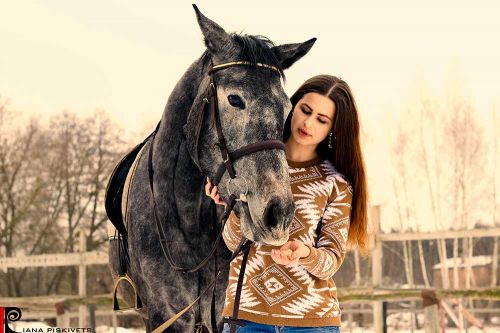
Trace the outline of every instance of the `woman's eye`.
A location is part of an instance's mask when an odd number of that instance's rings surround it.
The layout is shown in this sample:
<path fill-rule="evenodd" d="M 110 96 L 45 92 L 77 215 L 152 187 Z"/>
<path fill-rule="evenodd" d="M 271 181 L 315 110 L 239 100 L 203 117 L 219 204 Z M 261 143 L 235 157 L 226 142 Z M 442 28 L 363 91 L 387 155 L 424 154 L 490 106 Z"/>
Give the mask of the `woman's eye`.
<path fill-rule="evenodd" d="M 319 121 L 320 123 L 325 124 L 326 124 L 326 121 L 320 120 Z"/>
<path fill-rule="evenodd" d="M 310 112 L 305 110 L 306 109 L 301 108 L 302 112 L 305 114 L 310 114 Z"/>
<path fill-rule="evenodd" d="M 228 98 L 228 100 L 231 106 L 236 107 L 242 109 L 246 108 L 245 107 L 245 105 L 239 96 L 235 95 L 229 95 Z"/>

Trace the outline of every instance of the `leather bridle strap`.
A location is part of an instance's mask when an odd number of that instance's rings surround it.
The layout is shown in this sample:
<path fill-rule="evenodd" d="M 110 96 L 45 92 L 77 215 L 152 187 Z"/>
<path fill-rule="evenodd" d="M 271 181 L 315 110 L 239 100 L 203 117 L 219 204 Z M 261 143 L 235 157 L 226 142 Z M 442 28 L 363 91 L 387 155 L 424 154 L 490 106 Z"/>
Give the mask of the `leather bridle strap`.
<path fill-rule="evenodd" d="M 211 93 L 211 101 L 210 105 L 212 112 L 214 115 L 215 124 L 219 142 L 218 144 L 223 160 L 223 164 L 228 172 L 231 178 L 236 178 L 236 173 L 233 166 L 233 163 L 229 155 L 226 143 L 222 130 L 222 126 L 220 120 L 220 116 L 218 106 L 218 100 L 216 90 L 215 82 L 213 76 L 211 76 L 211 80 L 210 89 L 214 89 Z"/>
<path fill-rule="evenodd" d="M 250 249 L 250 247 L 246 247 L 248 248 L 243 249 L 243 256 L 239 274 L 238 279 L 235 297 L 233 311 L 233 316 L 229 318 L 223 318 L 223 322 L 229 323 L 230 327 L 230 333 L 236 333 L 236 323 L 240 326 L 245 326 L 245 323 L 238 319 L 238 315 L 242 289 L 243 285 L 244 276 L 246 268 L 247 261 Z"/>
<path fill-rule="evenodd" d="M 209 74 L 211 74 L 222 69 L 224 69 L 232 66 L 243 65 L 262 67 L 264 67 L 270 69 L 277 72 L 281 74 L 280 70 L 274 66 L 262 63 L 256 62 L 258 63 L 254 63 L 247 61 L 236 61 L 232 62 L 224 63 L 216 65 L 215 65 L 209 70 Z"/>
<path fill-rule="evenodd" d="M 196 299 L 182 310 L 165 322 L 152 331 L 155 333 L 160 333 L 164 331 L 169 327 L 184 314 L 192 308 L 208 290 L 213 287 L 217 280 L 220 276 L 225 270 L 228 265 L 242 252 L 246 253 L 253 243 L 252 241 L 242 238 L 242 239 L 230 258 L 218 271 L 216 277 L 199 295 Z"/>
<path fill-rule="evenodd" d="M 244 156 L 249 155 L 262 150 L 277 149 L 285 150 L 285 144 L 280 140 L 266 140 L 268 141 L 263 141 L 250 144 L 237 150 L 233 152 L 228 154 L 230 160 L 234 161 Z M 225 171 L 226 165 L 224 162 L 223 164 L 219 165 L 217 172 L 213 181 L 215 185 L 219 184 Z"/>

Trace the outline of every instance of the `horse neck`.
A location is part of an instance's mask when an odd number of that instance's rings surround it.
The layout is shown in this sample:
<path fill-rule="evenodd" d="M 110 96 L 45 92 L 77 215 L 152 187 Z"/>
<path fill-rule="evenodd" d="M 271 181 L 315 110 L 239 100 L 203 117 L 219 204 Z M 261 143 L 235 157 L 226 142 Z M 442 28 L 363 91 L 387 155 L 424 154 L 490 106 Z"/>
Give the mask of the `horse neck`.
<path fill-rule="evenodd" d="M 178 135 L 182 136 L 182 126 L 186 123 L 187 117 L 196 96 L 203 77 L 202 70 L 203 64 L 201 59 L 197 59 L 188 69 L 177 83 L 169 97 L 162 116 L 161 125 L 159 131 L 160 136 L 163 131 L 168 131 L 168 137 Z"/>
<path fill-rule="evenodd" d="M 183 127 L 186 121 L 202 80 L 205 74 L 203 70 L 203 58 L 200 58 L 192 64 L 177 83 L 169 97 L 163 113 L 160 126 L 156 135 L 155 146 L 155 151 L 161 152 L 153 163 L 156 171 L 160 173 L 171 173 L 173 170 L 173 165 L 179 158 L 178 149 L 179 145 L 184 139 Z"/>
<path fill-rule="evenodd" d="M 160 190 L 173 195 L 163 195 L 161 200 L 157 202 L 159 214 L 165 218 L 176 212 L 179 218 L 176 222 L 179 229 L 186 233 L 197 229 L 199 216 L 193 213 L 200 211 L 198 205 L 201 200 L 191 198 L 194 192 L 201 197 L 204 178 L 199 172 L 186 149 L 183 128 L 203 77 L 202 63 L 200 59 L 193 63 L 175 86 L 168 100 L 162 117 L 161 124 L 155 139 L 153 167 L 156 175 L 155 182 Z"/>

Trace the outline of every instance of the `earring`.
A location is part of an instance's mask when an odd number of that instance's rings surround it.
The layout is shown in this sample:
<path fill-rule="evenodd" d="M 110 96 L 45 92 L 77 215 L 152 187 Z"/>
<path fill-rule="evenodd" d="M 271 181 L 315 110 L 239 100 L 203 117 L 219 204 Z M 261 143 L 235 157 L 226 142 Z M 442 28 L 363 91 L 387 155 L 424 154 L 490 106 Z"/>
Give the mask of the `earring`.
<path fill-rule="evenodd" d="M 329 137 L 328 147 L 331 149 L 333 148 L 332 144 L 332 140 L 333 132 L 330 132 Z"/>

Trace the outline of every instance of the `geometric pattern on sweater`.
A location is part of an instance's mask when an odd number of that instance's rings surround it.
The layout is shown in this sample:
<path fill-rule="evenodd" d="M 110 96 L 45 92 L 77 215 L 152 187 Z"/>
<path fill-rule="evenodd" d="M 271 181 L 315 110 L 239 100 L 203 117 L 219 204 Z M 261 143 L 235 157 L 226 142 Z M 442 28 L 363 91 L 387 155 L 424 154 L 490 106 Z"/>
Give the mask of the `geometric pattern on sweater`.
<path fill-rule="evenodd" d="M 319 171 L 316 166 L 312 166 L 311 168 L 301 168 L 289 169 L 289 173 L 290 183 L 301 182 L 321 178 L 321 175 Z"/>
<path fill-rule="evenodd" d="M 294 216 L 291 223 L 290 222 L 289 231 L 289 235 L 295 234 L 294 233 L 304 229 L 304 227 L 300 221 Z"/>
<path fill-rule="evenodd" d="M 296 209 L 289 228 L 289 240 L 301 240 L 310 250 L 310 256 L 300 259 L 298 264 L 292 267 L 276 264 L 271 256 L 271 250 L 278 247 L 254 243 L 250 248 L 248 256 L 240 302 L 239 318 L 272 325 L 299 326 L 340 326 L 341 313 L 337 297 L 337 288 L 332 277 L 340 267 L 346 255 L 353 192 L 351 184 L 334 167 L 329 160 L 316 159 L 311 161 L 297 163 L 288 160 L 291 191 Z M 230 265 L 229 278 L 223 314 L 225 316 L 232 316 L 238 278 L 242 259 L 241 254 Z M 234 251 L 242 237 L 238 217 L 232 211 L 223 231 L 223 238 L 229 250 Z M 318 236 L 317 227 L 321 220 L 322 226 Z"/>
<path fill-rule="evenodd" d="M 257 275 L 251 279 L 251 283 L 254 287 L 270 306 L 283 301 L 302 289 L 301 287 L 290 278 L 288 276 L 277 264 L 273 264 L 266 268 L 262 273 Z"/>
<path fill-rule="evenodd" d="M 332 240 L 336 242 L 338 246 L 342 251 L 346 251 L 346 245 L 348 237 L 349 218 L 343 218 L 328 225 L 324 228 L 323 232 L 331 237 L 325 237 L 320 240 L 323 247 L 328 244 L 329 240 Z"/>

